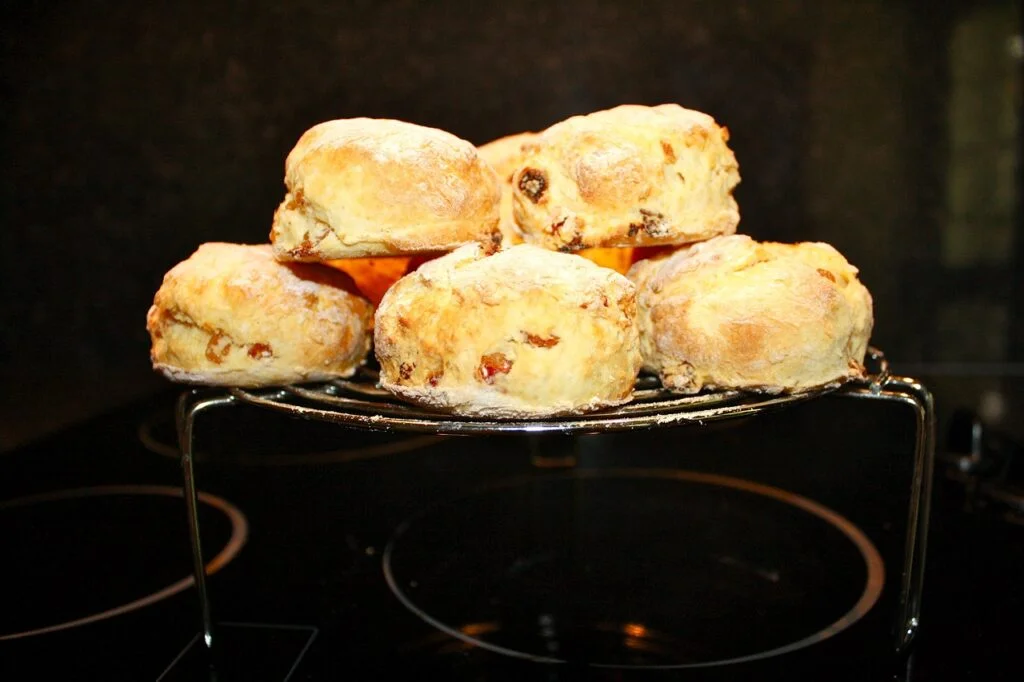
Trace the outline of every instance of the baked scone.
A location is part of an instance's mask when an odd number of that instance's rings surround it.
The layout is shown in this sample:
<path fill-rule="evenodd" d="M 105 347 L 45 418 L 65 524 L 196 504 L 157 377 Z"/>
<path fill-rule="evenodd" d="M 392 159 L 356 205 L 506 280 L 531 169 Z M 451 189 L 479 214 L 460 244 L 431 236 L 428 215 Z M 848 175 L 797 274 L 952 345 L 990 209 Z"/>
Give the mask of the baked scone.
<path fill-rule="evenodd" d="M 873 324 L 871 295 L 857 277 L 857 270 L 832 246 L 822 243 L 757 243 L 745 234 L 719 237 L 678 250 L 673 254 L 636 263 L 628 274 L 638 287 L 638 316 L 645 369 L 659 375 L 664 387 L 689 394 L 705 388 L 758 390 L 768 392 L 798 392 L 863 376 L 865 355 Z"/>
<path fill-rule="evenodd" d="M 673 104 L 654 106 L 627 105 L 572 118 L 553 125 L 523 147 L 524 159 L 513 178 L 513 217 L 527 242 L 565 251 L 576 251 L 589 247 L 682 244 L 734 233 L 739 221 L 738 207 L 731 193 L 740 180 L 736 159 L 727 145 L 728 131 L 717 125 L 711 116 Z"/>
<path fill-rule="evenodd" d="M 494 171 L 480 157 L 472 144 L 444 131 L 389 119 L 354 118 L 324 122 L 306 131 L 287 157 L 285 171 L 286 196 L 275 213 L 270 239 L 279 260 L 311 261 L 451 250 L 469 242 L 498 239 L 500 188 Z"/>
<path fill-rule="evenodd" d="M 499 228 L 502 234 L 504 247 L 524 242 L 521 232 L 514 219 L 512 206 L 513 200 L 513 178 L 516 171 L 523 166 L 524 153 L 523 147 L 534 142 L 537 137 L 537 133 L 527 132 L 500 138 L 479 147 L 480 156 L 495 169 L 502 187 Z M 623 274 L 627 272 L 633 260 L 631 248 L 596 248 L 578 251 L 577 254 L 599 265 L 613 269 Z"/>
<path fill-rule="evenodd" d="M 253 387 L 315 381 L 350 376 L 369 354 L 373 308 L 365 299 L 351 293 L 351 279 L 345 274 L 320 265 L 280 263 L 274 259 L 270 245 L 205 244 L 166 274 L 146 318 L 152 343 L 151 358 L 154 368 L 172 380 L 189 383 Z"/>
<path fill-rule="evenodd" d="M 515 172 L 521 167 L 524 155 L 522 149 L 523 145 L 531 142 L 537 137 L 536 133 L 526 132 L 500 138 L 478 147 L 479 154 L 495 171 L 501 185 L 500 217 L 499 226 L 503 239 L 503 245 L 508 246 L 523 243 L 523 238 L 514 220 L 512 206 L 512 182 Z"/>
<path fill-rule="evenodd" d="M 563 254 L 528 245 L 517 245 L 489 256 L 480 245 L 470 245 L 426 264 L 400 280 L 385 295 L 375 316 L 375 351 L 381 366 L 380 385 L 402 398 L 453 414 L 498 417 L 537 417 L 579 413 L 628 402 L 641 364 L 635 314 L 635 288 L 626 277 L 573 255 Z"/>

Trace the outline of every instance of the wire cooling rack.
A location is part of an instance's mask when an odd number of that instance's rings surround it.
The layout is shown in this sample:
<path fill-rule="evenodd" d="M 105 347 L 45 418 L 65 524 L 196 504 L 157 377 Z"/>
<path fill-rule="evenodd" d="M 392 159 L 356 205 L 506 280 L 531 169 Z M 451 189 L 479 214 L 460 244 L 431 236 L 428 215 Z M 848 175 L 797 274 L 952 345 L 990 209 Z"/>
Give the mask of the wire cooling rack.
<path fill-rule="evenodd" d="M 702 424 L 728 418 L 749 416 L 813 398 L 847 387 L 880 386 L 890 378 L 888 366 L 882 352 L 872 349 L 869 360 L 878 368 L 865 378 L 797 393 L 771 394 L 731 390 L 682 395 L 664 389 L 655 377 L 643 376 L 638 379 L 632 401 L 624 405 L 579 415 L 538 419 L 454 416 L 405 403 L 379 387 L 376 370 L 363 368 L 353 378 L 306 386 L 291 386 L 264 390 L 230 389 L 229 393 L 232 400 L 286 413 L 299 418 L 332 422 L 363 430 L 416 432 L 443 435 L 476 435 L 522 433 L 552 433 L 575 434 L 642 429 L 687 424 Z"/>
<path fill-rule="evenodd" d="M 178 402 L 177 424 L 195 579 L 201 610 L 203 640 L 212 651 L 215 631 L 208 594 L 198 518 L 198 497 L 194 468 L 194 428 L 197 415 L 215 408 L 237 405 L 252 405 L 303 419 L 336 423 L 344 427 L 381 432 L 409 432 L 442 435 L 486 435 L 521 434 L 535 440 L 560 435 L 589 434 L 688 425 L 697 426 L 725 419 L 752 416 L 830 394 L 840 397 L 890 401 L 912 408 L 916 424 L 913 479 L 908 500 L 909 518 L 896 634 L 898 650 L 906 650 L 918 631 L 930 492 L 934 458 L 935 417 L 932 396 L 916 379 L 892 375 L 884 354 L 875 348 L 868 351 L 869 372 L 861 378 L 804 392 L 771 394 L 739 391 L 717 391 L 682 397 L 663 388 L 655 377 L 640 377 L 631 403 L 582 415 L 539 419 L 503 419 L 454 416 L 402 402 L 378 386 L 376 372 L 365 368 L 350 379 L 307 385 L 254 390 L 239 388 L 185 391 Z"/>

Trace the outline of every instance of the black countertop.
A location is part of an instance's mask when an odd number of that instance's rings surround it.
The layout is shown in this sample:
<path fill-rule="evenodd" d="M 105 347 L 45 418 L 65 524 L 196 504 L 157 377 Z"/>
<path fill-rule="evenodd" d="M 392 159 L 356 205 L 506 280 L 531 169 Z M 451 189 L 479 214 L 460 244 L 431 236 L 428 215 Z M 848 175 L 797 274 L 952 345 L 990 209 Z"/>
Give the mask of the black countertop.
<path fill-rule="evenodd" d="M 379 568 L 381 543 L 374 540 L 427 499 L 443 499 L 480 481 L 517 474 L 525 460 L 502 440 L 479 452 L 465 452 L 443 441 L 416 452 L 386 454 L 388 441 L 302 424 L 303 442 L 313 450 L 359 445 L 361 454 L 339 465 L 331 456 L 318 463 L 315 457 L 298 467 L 275 463 L 266 434 L 287 439 L 292 432 L 255 427 L 241 438 L 252 442 L 250 465 L 263 456 L 263 467 L 200 464 L 200 487 L 241 505 L 253 533 L 237 565 L 274 567 L 266 574 L 285 576 L 283 583 L 261 584 L 231 564 L 210 581 L 227 620 L 260 621 L 271 611 L 275 623 L 297 623 L 298 630 L 279 630 L 260 645 L 247 634 L 251 663 L 272 671 L 275 651 L 288 660 L 309 643 L 310 608 L 322 609 L 324 598 L 337 601 L 321 618 L 340 618 L 356 640 L 364 638 L 368 653 L 343 665 L 327 661 L 331 632 L 319 625 L 320 640 L 292 679 L 323 679 L 322 671 L 358 671 L 357 677 L 374 676 L 374 623 L 395 621 L 411 628 L 392 597 L 383 590 Z M 1020 614 L 1024 608 L 1024 527 L 992 511 L 964 511 L 962 485 L 946 480 L 937 466 L 921 627 L 911 663 L 913 680 L 1016 680 Z M 0 634 L 42 624 L 88 611 L 91 595 L 113 590 L 127 599 L 145 594 L 148 588 L 188 575 L 189 555 L 180 500 L 157 496 L 147 508 L 132 508 L 127 548 L 120 528 L 126 512 L 119 507 L 86 510 L 66 505 L 60 518 L 12 516 L 10 503 L 0 503 L 0 521 L 10 542 L 0 572 L 13 597 Z M 0 457 L 0 500 L 23 499 L 31 494 L 103 486 L 180 486 L 180 470 L 173 456 L 172 408 L 175 394 L 168 391 Z M 193 591 L 189 588 L 142 609 L 82 627 L 0 643 L 0 669 L 8 680 L 50 674 L 111 679 L 156 679 L 184 648 L 189 652 L 166 679 L 178 679 L 185 661 L 197 652 L 198 611 Z M 326 576 L 307 575 L 312 558 L 296 549 L 294 556 L 267 553 L 276 540 L 284 548 L 318 546 L 337 554 L 343 581 L 370 599 L 332 590 Z M 629 454 L 633 466 L 657 465 L 659 450 L 681 437 L 667 431 Z M 788 409 L 797 425 L 826 422 L 838 413 L 831 406 Z M 218 438 L 239 438 L 237 423 L 210 419 L 206 429 Z M 231 529 L 213 512 L 204 522 L 216 545 Z M 110 531 L 104 541 L 76 530 L 86 521 Z M 607 441 L 598 457 L 618 457 L 625 441 Z M 781 417 L 767 429 L 770 438 L 793 426 Z M 392 494 L 391 507 L 374 508 L 373 498 Z M 838 419 L 830 428 L 838 433 L 856 423 Z M 742 427 L 710 438 L 742 438 Z M 434 679 L 430 666 L 423 663 L 420 679 Z M 763 444 L 766 468 L 774 449 Z M 837 660 L 837 680 L 848 664 Z M 91 566 L 93 575 L 80 575 L 78 568 Z M 285 499 L 284 511 L 267 511 Z M 140 426 L 150 443 L 139 442 Z M 692 443 L 711 444 L 700 435 Z"/>

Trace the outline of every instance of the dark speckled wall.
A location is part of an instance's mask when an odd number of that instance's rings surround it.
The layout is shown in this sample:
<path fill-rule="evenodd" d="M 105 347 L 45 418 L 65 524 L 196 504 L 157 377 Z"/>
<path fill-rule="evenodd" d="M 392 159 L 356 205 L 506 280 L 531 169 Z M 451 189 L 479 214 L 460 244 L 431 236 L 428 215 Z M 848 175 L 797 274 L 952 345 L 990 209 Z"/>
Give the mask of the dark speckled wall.
<path fill-rule="evenodd" d="M 61 380 L 92 387 L 107 381 L 112 395 L 151 387 L 143 317 L 163 272 L 205 240 L 265 241 L 273 209 L 282 197 L 283 158 L 304 129 L 321 120 L 358 115 L 401 118 L 447 129 L 478 144 L 508 133 L 540 128 L 569 115 L 623 103 L 673 101 L 707 111 L 729 127 L 741 168 L 741 230 L 766 239 L 831 241 L 860 266 L 877 303 L 877 341 L 898 357 L 917 361 L 936 355 L 930 323 L 941 297 L 939 250 L 947 157 L 948 48 L 954 23 L 983 3 L 848 0 L 561 2 L 237 2 L 185 0 L 158 4 L 67 0 L 4 3 L 2 39 L 2 152 L 0 211 L 3 232 L 0 367 L 7 403 L 35 404 L 38 390 Z M 91 388 L 90 405 L 102 404 L 107 394 Z"/>

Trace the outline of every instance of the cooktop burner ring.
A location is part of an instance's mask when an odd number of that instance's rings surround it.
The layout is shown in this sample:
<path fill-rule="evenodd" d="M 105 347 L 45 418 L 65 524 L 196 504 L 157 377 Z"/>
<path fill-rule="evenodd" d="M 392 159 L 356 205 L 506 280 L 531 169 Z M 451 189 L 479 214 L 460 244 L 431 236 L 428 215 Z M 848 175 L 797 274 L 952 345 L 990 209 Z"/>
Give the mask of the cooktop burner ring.
<path fill-rule="evenodd" d="M 93 614 L 19 632 L 0 634 L 0 642 L 53 633 L 102 621 L 155 604 L 187 590 L 195 584 L 195 577 L 191 575 L 144 596 Z M 0 511 L 49 502 L 120 495 L 135 496 L 183 497 L 183 489 L 172 486 L 140 485 L 107 485 L 58 490 L 0 501 Z M 247 518 L 237 507 L 221 497 L 201 491 L 197 493 L 199 502 L 220 511 L 230 522 L 231 532 L 226 544 L 206 565 L 207 575 L 214 574 L 235 558 L 247 542 L 249 531 Z"/>
<path fill-rule="evenodd" d="M 571 663 L 606 669 L 665 669 L 708 668 L 756 661 L 800 650 L 835 636 L 859 620 L 872 609 L 880 597 L 885 583 L 885 568 L 880 553 L 868 537 L 850 521 L 836 512 L 808 498 L 761 483 L 722 475 L 686 470 L 613 469 L 599 470 L 594 469 L 545 476 L 541 479 L 527 476 L 487 486 L 449 505 L 479 497 L 496 490 L 512 489 L 539 481 L 580 481 L 661 479 L 706 486 L 755 496 L 797 511 L 837 532 L 861 558 L 865 575 L 862 589 L 853 604 L 825 626 L 803 637 L 757 652 L 691 662 L 649 663 L 612 663 L 577 659 L 526 651 L 483 639 L 501 627 L 486 619 L 469 618 L 464 621 L 432 614 L 429 607 L 422 607 L 402 583 L 408 584 L 411 591 L 418 582 L 399 575 L 394 565 L 404 537 L 435 510 L 446 505 L 438 505 L 413 516 L 398 527 L 384 550 L 382 564 L 385 580 L 395 597 L 413 614 L 437 630 L 463 643 L 492 653 L 538 663 L 561 664 Z M 649 633 L 667 641 L 665 630 L 622 618 L 598 624 L 625 637 L 641 640 Z M 467 627 L 459 622 L 483 623 L 489 627 Z M 543 622 L 546 616 L 540 616 L 540 627 L 549 627 Z"/>

